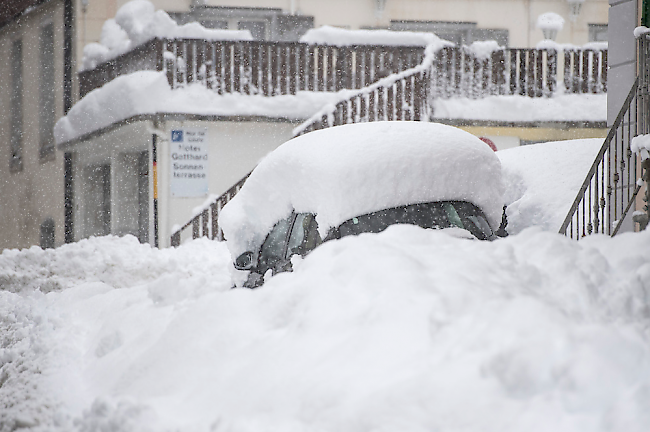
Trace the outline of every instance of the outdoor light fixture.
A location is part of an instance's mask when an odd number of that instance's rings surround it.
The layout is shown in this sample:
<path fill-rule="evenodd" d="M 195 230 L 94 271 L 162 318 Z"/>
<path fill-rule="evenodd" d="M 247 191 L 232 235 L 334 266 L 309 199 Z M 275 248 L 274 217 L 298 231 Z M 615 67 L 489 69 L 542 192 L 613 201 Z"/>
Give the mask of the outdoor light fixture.
<path fill-rule="evenodd" d="M 576 22 L 581 9 L 581 7 L 585 0 L 566 0 L 569 4 L 570 11 L 569 12 L 569 20 L 572 22 Z"/>
<path fill-rule="evenodd" d="M 537 28 L 541 29 L 543 33 L 544 39 L 553 41 L 556 40 L 558 32 L 562 29 L 565 21 L 560 15 L 553 12 L 548 12 L 538 16 L 537 21 Z"/>

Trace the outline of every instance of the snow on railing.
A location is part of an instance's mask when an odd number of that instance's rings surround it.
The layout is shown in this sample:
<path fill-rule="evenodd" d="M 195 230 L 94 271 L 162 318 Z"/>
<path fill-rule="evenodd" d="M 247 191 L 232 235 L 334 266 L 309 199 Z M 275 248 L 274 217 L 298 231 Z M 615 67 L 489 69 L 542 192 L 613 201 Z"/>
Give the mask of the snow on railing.
<path fill-rule="evenodd" d="M 366 45 L 345 46 L 321 45 L 291 42 L 241 41 L 212 41 L 196 39 L 154 39 L 122 55 L 79 74 L 81 96 L 122 74 L 143 70 L 165 71 L 171 88 L 182 87 L 194 83 L 201 83 L 219 94 L 235 93 L 271 96 L 295 94 L 300 91 L 319 91 L 334 92 L 343 89 L 363 89 L 382 78 L 422 64 L 424 49 L 420 46 Z M 494 41 L 476 43 L 468 47 L 446 46 L 438 51 L 433 62 L 434 73 L 430 74 L 433 94 L 440 98 L 459 97 L 477 98 L 491 95 L 515 94 L 535 97 L 550 96 L 557 89 L 558 51 L 557 47 L 522 49 L 498 47 Z M 606 91 L 607 50 L 592 48 L 560 47 L 564 52 L 564 86 L 569 93 L 601 93 Z"/>

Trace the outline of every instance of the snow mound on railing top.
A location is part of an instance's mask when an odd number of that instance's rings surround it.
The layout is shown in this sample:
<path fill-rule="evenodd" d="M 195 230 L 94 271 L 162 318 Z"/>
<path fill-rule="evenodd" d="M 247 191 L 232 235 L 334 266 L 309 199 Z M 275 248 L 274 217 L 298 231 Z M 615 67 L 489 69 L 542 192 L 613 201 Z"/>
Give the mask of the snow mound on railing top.
<path fill-rule="evenodd" d="M 383 30 L 352 30 L 339 28 L 328 26 L 321 26 L 321 27 L 309 30 L 301 37 L 300 42 L 311 44 L 318 44 L 340 46 L 367 45 L 410 46 L 416 46 L 423 47 L 432 44 L 440 44 L 441 47 L 449 43 L 441 39 L 433 33 Z"/>
<path fill-rule="evenodd" d="M 312 132 L 286 142 L 260 162 L 240 191 L 223 209 L 219 220 L 233 257 L 248 250 L 256 250 L 268 232 L 277 221 L 289 216 L 292 211 L 316 213 L 321 235 L 327 234 L 328 230 L 353 217 L 388 208 L 415 203 L 450 200 L 465 200 L 482 208 L 494 228 L 499 226 L 504 201 L 500 162 L 493 151 L 475 136 L 454 127 L 428 122 L 401 122 L 361 123 L 334 127 Z"/>
<path fill-rule="evenodd" d="M 104 22 L 99 43 L 91 43 L 85 46 L 83 52 L 83 69 L 91 69 L 103 62 L 116 57 L 154 38 L 195 38 L 209 40 L 252 40 L 252 34 L 247 30 L 234 30 L 208 29 L 196 22 L 179 25 L 164 11 L 160 10 L 156 11 L 154 6 L 149 0 L 132 0 L 121 7 L 117 12 L 115 18 Z"/>

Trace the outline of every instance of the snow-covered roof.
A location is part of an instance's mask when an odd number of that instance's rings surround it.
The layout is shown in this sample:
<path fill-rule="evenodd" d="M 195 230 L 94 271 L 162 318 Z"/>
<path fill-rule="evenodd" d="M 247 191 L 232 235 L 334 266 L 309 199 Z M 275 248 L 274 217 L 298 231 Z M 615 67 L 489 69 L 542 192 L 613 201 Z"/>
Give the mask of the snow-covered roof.
<path fill-rule="evenodd" d="M 300 42 L 311 44 L 319 44 L 341 46 L 366 45 L 409 46 L 418 46 L 423 47 L 431 44 L 444 46 L 451 43 L 442 40 L 432 33 L 421 32 L 379 30 L 352 30 L 328 26 L 321 26 L 321 27 L 309 30 L 301 37 Z"/>
<path fill-rule="evenodd" d="M 164 11 L 155 9 L 154 5 L 148 0 L 133 0 L 123 5 L 118 11 L 114 19 L 107 20 L 103 25 L 99 43 L 91 43 L 85 46 L 83 52 L 83 69 L 92 69 L 98 64 L 116 57 L 153 38 L 194 38 L 208 40 L 253 40 L 251 33 L 247 30 L 236 30 L 208 29 L 196 22 L 185 24 L 180 26 Z"/>
<path fill-rule="evenodd" d="M 224 207 L 219 220 L 232 254 L 236 256 L 247 250 L 255 250 L 275 223 L 289 215 L 291 211 L 316 213 L 321 235 L 350 218 L 382 209 L 415 203 L 448 200 L 465 200 L 482 208 L 493 227 L 498 228 L 504 203 L 500 162 L 491 149 L 475 136 L 454 127 L 429 122 L 373 122 L 340 126 L 312 132 L 290 140 L 271 153 L 258 165 L 234 199 Z"/>
<path fill-rule="evenodd" d="M 557 94 L 551 97 L 535 98 L 517 95 L 511 95 L 489 96 L 478 99 L 461 98 L 461 97 L 446 99 L 438 98 L 433 101 L 433 108 L 434 118 L 440 119 L 497 121 L 508 122 L 569 122 L 573 121 L 598 122 L 605 122 L 607 118 L 607 94 Z"/>
<path fill-rule="evenodd" d="M 148 71 L 140 71 L 134 73 L 120 76 L 101 87 L 90 92 L 82 99 L 76 103 L 66 116 L 58 120 L 54 129 L 54 134 L 57 144 L 65 143 L 135 116 L 162 113 L 192 114 L 210 116 L 255 116 L 275 118 L 300 119 L 307 118 L 327 104 L 352 94 L 353 90 L 343 90 L 339 92 L 299 92 L 295 95 L 268 97 L 257 95 L 228 94 L 218 95 L 201 83 L 192 84 L 182 88 L 171 89 L 164 72 Z"/>

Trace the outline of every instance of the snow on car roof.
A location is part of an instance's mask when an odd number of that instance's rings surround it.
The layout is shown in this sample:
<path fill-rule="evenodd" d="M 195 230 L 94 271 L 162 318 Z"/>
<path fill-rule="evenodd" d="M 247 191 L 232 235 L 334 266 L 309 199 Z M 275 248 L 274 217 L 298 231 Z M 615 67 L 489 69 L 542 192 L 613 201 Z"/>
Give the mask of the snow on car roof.
<path fill-rule="evenodd" d="M 503 189 L 500 161 L 489 147 L 475 136 L 456 128 L 442 124 L 423 122 L 374 122 L 340 126 L 312 132 L 290 140 L 265 157 L 255 169 L 238 194 L 225 206 L 219 219 L 231 252 L 235 256 L 247 250 L 256 250 L 276 222 L 290 215 L 292 211 L 316 213 L 321 235 L 325 235 L 329 229 L 353 217 L 382 209 L 415 203 L 448 200 L 463 200 L 473 203 L 483 210 L 494 228 L 498 227 L 503 207 Z"/>

